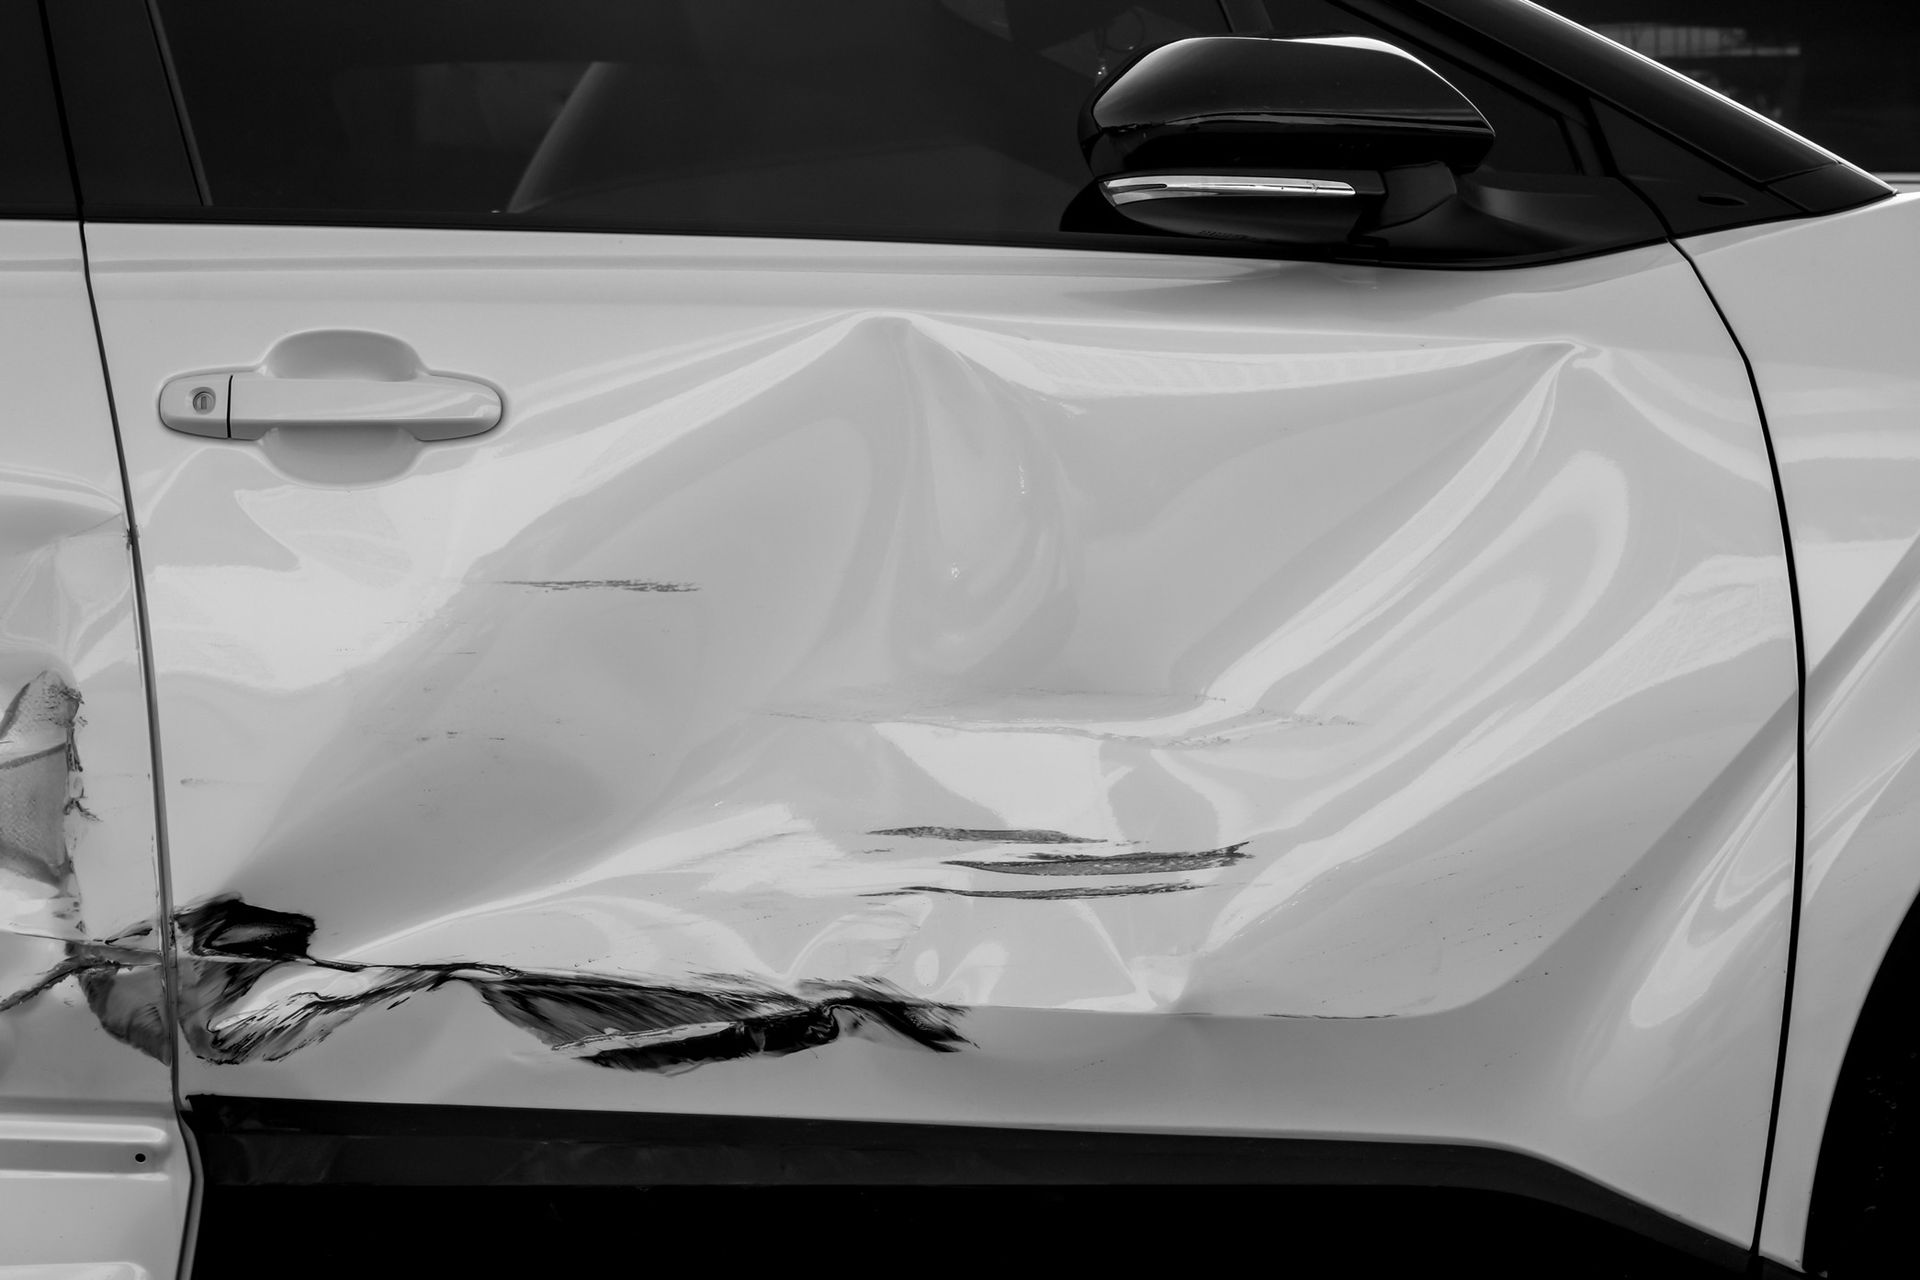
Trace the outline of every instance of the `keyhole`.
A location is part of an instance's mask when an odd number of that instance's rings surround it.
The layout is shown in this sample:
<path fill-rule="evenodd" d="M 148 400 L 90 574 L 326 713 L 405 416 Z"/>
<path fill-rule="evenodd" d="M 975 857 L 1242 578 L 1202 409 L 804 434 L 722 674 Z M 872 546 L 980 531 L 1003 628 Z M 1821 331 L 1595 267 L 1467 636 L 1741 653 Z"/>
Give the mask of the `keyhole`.
<path fill-rule="evenodd" d="M 215 394 L 210 388 L 202 387 L 194 390 L 191 397 L 191 405 L 196 412 L 204 414 L 212 411 L 215 406 L 216 400 Z"/>

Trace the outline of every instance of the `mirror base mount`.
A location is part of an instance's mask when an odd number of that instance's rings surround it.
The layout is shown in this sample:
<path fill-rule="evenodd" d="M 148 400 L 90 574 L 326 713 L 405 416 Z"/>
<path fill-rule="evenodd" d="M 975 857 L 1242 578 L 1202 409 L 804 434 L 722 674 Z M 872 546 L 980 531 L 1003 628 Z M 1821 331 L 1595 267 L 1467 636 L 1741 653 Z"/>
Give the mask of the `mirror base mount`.
<path fill-rule="evenodd" d="M 1442 162 L 1390 169 L 1381 175 L 1385 188 L 1385 197 L 1366 230 L 1370 234 L 1415 221 L 1439 208 L 1458 195 L 1459 185 L 1452 170 Z"/>

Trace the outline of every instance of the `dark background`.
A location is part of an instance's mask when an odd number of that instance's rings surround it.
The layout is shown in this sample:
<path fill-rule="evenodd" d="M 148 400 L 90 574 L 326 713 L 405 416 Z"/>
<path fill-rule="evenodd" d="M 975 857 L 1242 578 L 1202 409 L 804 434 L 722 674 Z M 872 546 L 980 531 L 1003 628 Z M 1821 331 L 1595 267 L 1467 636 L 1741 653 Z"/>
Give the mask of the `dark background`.
<path fill-rule="evenodd" d="M 1543 0 L 1547 6 L 1686 73 L 1871 171 L 1920 174 L 1920 0 Z"/>

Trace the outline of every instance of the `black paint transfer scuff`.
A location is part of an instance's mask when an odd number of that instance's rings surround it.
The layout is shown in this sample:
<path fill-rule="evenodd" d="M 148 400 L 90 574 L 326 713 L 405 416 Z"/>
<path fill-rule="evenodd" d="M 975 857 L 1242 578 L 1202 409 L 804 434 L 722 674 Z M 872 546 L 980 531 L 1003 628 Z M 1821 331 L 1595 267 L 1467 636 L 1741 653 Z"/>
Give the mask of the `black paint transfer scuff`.
<path fill-rule="evenodd" d="M 944 840 L 960 842 L 1038 844 L 1094 844 L 1105 842 L 1091 838 L 1074 836 L 1052 830 L 1022 829 L 1002 830 L 920 826 L 878 830 L 867 833 L 876 836 Z"/>
<path fill-rule="evenodd" d="M 1073 835 L 1049 829 L 979 829 L 936 826 L 914 826 L 869 831 L 871 836 L 983 844 L 1057 846 L 1107 846 L 1063 852 L 1041 847 L 1003 858 L 952 858 L 943 864 L 974 871 L 1015 876 L 1085 877 L 1182 874 L 1226 867 L 1247 859 L 1247 841 L 1198 851 L 1158 851 L 1124 848 L 1125 842 Z M 879 897 L 931 893 L 977 898 L 996 898 L 1044 901 L 1134 896 L 1181 892 L 1201 885 L 1180 881 L 1145 884 L 1026 889 L 918 885 L 866 895 Z"/>
<path fill-rule="evenodd" d="M 999 890 L 921 885 L 873 893 L 864 896 L 885 897 L 922 893 L 940 894 L 976 898 L 1042 900 L 1062 900 L 1153 895 L 1179 892 L 1200 888 L 1196 884 L 1181 882 L 1157 882 L 1143 885 L 1102 885 L 1045 889 Z"/>
<path fill-rule="evenodd" d="M 602 590 L 614 590 L 634 592 L 685 593 L 700 590 L 696 584 L 638 579 L 571 579 L 567 580 L 509 580 L 504 584 L 530 587 L 547 591 Z"/>
<path fill-rule="evenodd" d="M 719 974 L 668 982 L 593 973 L 529 971 L 480 963 L 381 965 L 327 961 L 308 954 L 315 923 L 311 917 L 257 906 L 227 895 L 176 912 L 181 1035 L 197 1058 L 227 1064 L 278 1060 L 320 1041 L 362 1013 L 447 986 L 472 989 L 493 1013 L 569 1057 L 607 1068 L 673 1073 L 718 1061 L 781 1056 L 849 1037 L 906 1043 L 934 1052 L 954 1052 L 970 1043 L 957 1031 L 962 1009 L 913 996 L 879 978 L 801 982 L 792 992 L 746 977 Z M 0 1008 L 32 998 L 70 975 L 78 978 L 92 1010 L 111 1035 L 160 1059 L 167 1053 L 159 976 L 151 944 L 151 926 L 141 926 L 83 955 L 71 949 L 67 961 Z M 278 994 L 272 1002 L 252 1003 L 255 990 L 271 980 Z"/>
<path fill-rule="evenodd" d="M 1244 842 L 1211 850 L 1192 852 L 1131 852 L 1112 854 L 1072 854 L 1034 853 L 1015 860 L 989 861 L 952 859 L 946 865 L 1016 875 L 1112 875 L 1174 873 L 1223 867 L 1247 859 Z"/>
<path fill-rule="evenodd" d="M 673 1072 L 712 1062 L 759 1056 L 780 1056 L 829 1044 L 843 1036 L 905 1041 L 938 1052 L 953 1052 L 966 1043 L 956 1031 L 958 1009 L 918 1000 L 878 978 L 839 982 L 804 982 L 792 993 L 744 979 L 718 977 L 700 985 L 645 984 L 588 977 L 514 974 L 478 987 L 489 1007 L 552 1047 L 601 1067 Z"/>

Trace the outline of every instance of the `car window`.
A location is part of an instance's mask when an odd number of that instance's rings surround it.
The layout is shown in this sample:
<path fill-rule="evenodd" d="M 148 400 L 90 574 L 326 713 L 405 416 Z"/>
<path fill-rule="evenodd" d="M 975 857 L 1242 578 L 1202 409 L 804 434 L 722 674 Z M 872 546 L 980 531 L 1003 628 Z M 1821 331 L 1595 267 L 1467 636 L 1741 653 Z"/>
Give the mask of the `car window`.
<path fill-rule="evenodd" d="M 1547 6 L 1642 54 L 1662 62 L 1863 167 L 1886 174 L 1920 176 L 1920 7 L 1912 0 L 1693 0 L 1681 7 L 1668 0 L 1545 0 Z"/>
<path fill-rule="evenodd" d="M 1090 179 L 1076 141 L 1077 114 L 1100 73 L 1142 47 L 1228 29 L 1216 0 L 283 0 L 160 0 L 158 8 L 210 203 L 220 209 L 493 219 L 670 230 L 1022 238 L 1057 233 L 1064 211 Z"/>
<path fill-rule="evenodd" d="M 206 199 L 217 210 L 389 220 L 456 220 L 669 231 L 1027 240 L 1120 229 L 1086 195 L 1090 178 L 1075 137 L 1079 113 L 1098 77 L 1139 51 L 1181 38 L 1230 30 L 1215 0 L 364 0 L 159 0 L 158 8 Z M 1490 168 L 1564 174 L 1578 169 L 1557 115 L 1464 67 L 1440 67 L 1490 116 L 1499 137 Z M 1330 0 L 1271 0 L 1255 12 L 1274 35 L 1387 34 Z"/>
<path fill-rule="evenodd" d="M 0 0 L 0 216 L 45 217 L 71 213 L 74 204 L 37 5 L 31 0 Z"/>

